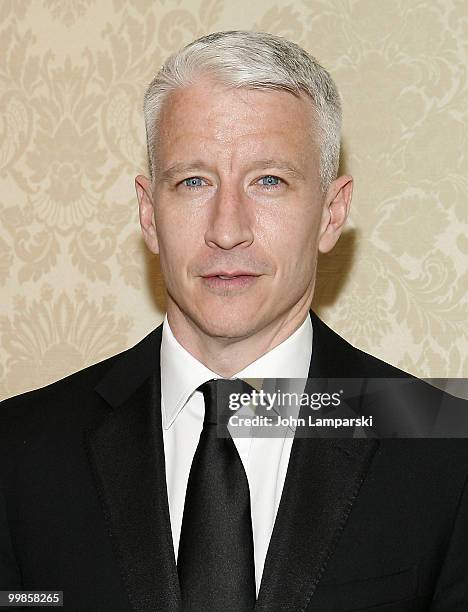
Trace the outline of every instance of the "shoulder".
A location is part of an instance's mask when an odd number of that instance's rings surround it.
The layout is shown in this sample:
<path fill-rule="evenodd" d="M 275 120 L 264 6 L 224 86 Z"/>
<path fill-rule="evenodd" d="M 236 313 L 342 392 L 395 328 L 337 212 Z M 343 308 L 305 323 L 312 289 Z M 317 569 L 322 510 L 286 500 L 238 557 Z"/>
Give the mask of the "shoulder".
<path fill-rule="evenodd" d="M 312 310 L 311 315 L 313 330 L 313 349 L 316 353 L 315 357 L 320 363 L 326 375 L 335 375 L 339 377 L 352 377 L 359 378 L 363 377 L 376 378 L 415 378 L 414 376 L 354 346 L 322 321 Z"/>
<path fill-rule="evenodd" d="M 414 416 L 414 412 L 418 407 L 423 415 L 437 417 L 441 432 L 445 432 L 448 437 L 461 437 L 451 430 L 465 422 L 464 414 L 468 414 L 468 401 L 454 396 L 405 371 L 355 347 L 325 324 L 318 316 L 311 312 L 314 333 L 313 338 L 313 359 L 316 365 L 313 371 L 319 372 L 321 376 L 331 378 L 364 380 L 366 384 L 365 396 L 379 402 L 382 407 L 387 406 L 390 413 L 394 411 L 394 407 L 398 404 L 409 414 Z M 465 425 L 465 434 L 468 438 L 468 425 Z"/>
<path fill-rule="evenodd" d="M 11 435 L 16 428 L 23 428 L 40 430 L 46 424 L 51 427 L 57 427 L 66 420 L 70 424 L 88 421 L 93 418 L 104 402 L 95 388 L 111 373 L 115 372 L 115 377 L 122 377 L 141 370 L 152 350 L 156 349 L 160 325 L 132 347 L 62 378 L 43 387 L 13 396 L 0 402 L 0 438 Z"/>

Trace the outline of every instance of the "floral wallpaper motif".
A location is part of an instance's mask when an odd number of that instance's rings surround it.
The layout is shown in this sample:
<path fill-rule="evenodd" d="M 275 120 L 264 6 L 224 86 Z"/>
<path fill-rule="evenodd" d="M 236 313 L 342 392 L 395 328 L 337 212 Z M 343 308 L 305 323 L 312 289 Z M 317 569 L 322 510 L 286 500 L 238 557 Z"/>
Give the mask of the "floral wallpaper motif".
<path fill-rule="evenodd" d="M 88 6 L 96 0 L 44 0 L 44 5 L 50 12 L 52 18 L 59 20 L 67 27 L 74 25 L 76 21 L 86 13 Z"/>
<path fill-rule="evenodd" d="M 20 294 L 13 298 L 15 314 L 12 318 L 0 317 L 0 330 L 2 334 L 3 346 L 9 356 L 6 361 L 7 371 L 11 374 L 7 389 L 13 393 L 18 393 L 24 388 L 34 388 L 42 386 L 47 379 L 56 380 L 82 367 L 86 363 L 94 363 L 117 351 L 125 340 L 129 327 L 129 318 L 125 315 L 117 317 L 114 312 L 116 300 L 114 295 L 107 296 L 100 304 L 88 297 L 88 290 L 86 286 L 78 286 L 73 293 L 57 292 L 48 284 L 38 287 L 38 296 L 32 299 Z"/>
<path fill-rule="evenodd" d="M 421 377 L 468 377 L 468 91 L 468 4 L 463 0 L 376 2 L 372 0 L 296 0 L 292 2 L 205 0 L 4 0 L 0 5 L 0 239 L 0 283 L 2 311 L 0 317 L 0 397 L 5 397 L 44 385 L 133 345 L 163 319 L 164 290 L 158 264 L 140 239 L 133 181 L 135 174 L 146 171 L 146 150 L 142 108 L 142 93 L 166 56 L 196 37 L 215 30 L 238 29 L 265 30 L 291 38 L 317 57 L 332 72 L 343 97 L 344 119 L 342 170 L 355 176 L 355 190 L 349 227 L 334 251 L 320 259 L 314 308 L 331 326 L 357 346 Z"/>

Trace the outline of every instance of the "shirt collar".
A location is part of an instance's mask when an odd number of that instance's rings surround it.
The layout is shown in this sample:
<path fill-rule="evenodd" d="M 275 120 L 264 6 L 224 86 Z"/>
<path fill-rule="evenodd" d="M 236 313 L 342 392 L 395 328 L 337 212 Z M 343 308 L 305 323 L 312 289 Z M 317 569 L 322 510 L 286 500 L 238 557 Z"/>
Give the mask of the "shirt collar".
<path fill-rule="evenodd" d="M 161 366 L 162 422 L 164 429 L 168 429 L 172 424 L 181 410 L 199 386 L 208 380 L 222 377 L 212 371 L 194 357 L 177 341 L 170 328 L 166 313 L 163 324 L 160 360 Z M 301 326 L 288 338 L 237 373 L 231 378 L 307 378 L 311 359 L 313 333 L 311 320 L 309 313 Z"/>

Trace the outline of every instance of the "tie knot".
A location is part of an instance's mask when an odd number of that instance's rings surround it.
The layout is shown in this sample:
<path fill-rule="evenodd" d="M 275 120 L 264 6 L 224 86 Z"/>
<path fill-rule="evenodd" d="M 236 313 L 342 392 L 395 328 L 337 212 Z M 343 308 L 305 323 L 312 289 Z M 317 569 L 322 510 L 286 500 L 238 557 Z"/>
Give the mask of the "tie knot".
<path fill-rule="evenodd" d="M 197 389 L 203 393 L 205 404 L 205 409 L 204 424 L 216 424 L 221 423 L 226 424 L 234 411 L 231 407 L 231 401 L 235 400 L 235 406 L 239 406 L 239 396 L 246 393 L 250 395 L 254 389 L 247 383 L 240 379 L 212 379 L 203 384 Z"/>

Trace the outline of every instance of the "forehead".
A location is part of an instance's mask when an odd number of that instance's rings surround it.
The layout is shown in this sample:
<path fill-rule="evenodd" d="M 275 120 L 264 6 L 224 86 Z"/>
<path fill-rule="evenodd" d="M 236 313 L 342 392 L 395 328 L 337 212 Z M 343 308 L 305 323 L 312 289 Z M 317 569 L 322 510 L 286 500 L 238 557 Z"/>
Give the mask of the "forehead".
<path fill-rule="evenodd" d="M 278 146 L 282 153 L 302 157 L 315 154 L 316 122 L 312 102 L 304 93 L 298 97 L 286 91 L 261 89 L 231 88 L 204 77 L 193 85 L 173 91 L 166 99 L 161 110 L 158 134 L 158 152 L 165 158 L 180 154 L 197 153 L 215 151 L 222 155 L 235 150 L 242 156 L 260 153 L 264 156 L 278 154 Z"/>

